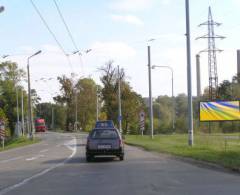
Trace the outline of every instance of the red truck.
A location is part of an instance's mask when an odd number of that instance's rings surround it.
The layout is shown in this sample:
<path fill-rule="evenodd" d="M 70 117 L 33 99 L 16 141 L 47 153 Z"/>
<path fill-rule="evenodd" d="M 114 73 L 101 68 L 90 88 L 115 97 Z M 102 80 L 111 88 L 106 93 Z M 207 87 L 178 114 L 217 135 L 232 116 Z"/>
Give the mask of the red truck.
<path fill-rule="evenodd" d="M 36 120 L 35 118 L 35 128 L 36 132 L 46 132 L 47 129 L 45 124 L 45 120 L 41 118 L 37 118 Z"/>

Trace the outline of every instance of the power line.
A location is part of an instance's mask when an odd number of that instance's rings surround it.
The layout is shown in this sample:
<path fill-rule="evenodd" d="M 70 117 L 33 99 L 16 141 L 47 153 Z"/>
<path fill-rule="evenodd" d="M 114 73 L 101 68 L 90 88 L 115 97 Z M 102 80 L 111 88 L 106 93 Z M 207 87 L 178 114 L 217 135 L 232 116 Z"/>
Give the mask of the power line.
<path fill-rule="evenodd" d="M 78 53 L 79 55 L 78 54 L 80 61 L 80 66 L 84 65 L 83 64 L 81 56 L 79 53 L 80 52 L 75 40 L 74 39 L 69 27 L 67 24 L 67 23 L 62 13 L 62 11 L 61 11 L 59 6 L 56 0 L 53 0 L 54 3 L 60 17 L 66 29 L 68 34 L 75 49 Z"/>
<path fill-rule="evenodd" d="M 56 1 L 57 0 L 53 0 L 58 12 L 61 19 L 65 27 L 72 42 L 76 50 L 79 50 L 77 46 L 76 42 L 75 42 L 71 32 L 66 22 L 60 9 Z"/>
<path fill-rule="evenodd" d="M 49 32 L 52 36 L 58 45 L 60 49 L 61 49 L 64 54 L 65 56 L 66 54 L 66 53 L 63 47 L 56 37 L 52 30 L 50 28 L 46 21 L 42 15 L 40 11 L 37 7 L 35 3 L 34 4 L 33 0 L 30 0 L 35 10 L 38 14 L 45 26 L 48 30 Z"/>
<path fill-rule="evenodd" d="M 51 29 L 46 21 L 42 15 L 40 11 L 36 5 L 33 1 L 34 0 L 30 0 L 31 3 L 37 13 L 45 26 L 54 39 L 60 49 L 66 57 L 68 61 L 68 63 L 70 66 L 72 72 L 73 72 L 73 68 L 71 62 L 69 62 L 68 54 L 65 51 L 62 45 L 58 40 L 56 36 Z"/>

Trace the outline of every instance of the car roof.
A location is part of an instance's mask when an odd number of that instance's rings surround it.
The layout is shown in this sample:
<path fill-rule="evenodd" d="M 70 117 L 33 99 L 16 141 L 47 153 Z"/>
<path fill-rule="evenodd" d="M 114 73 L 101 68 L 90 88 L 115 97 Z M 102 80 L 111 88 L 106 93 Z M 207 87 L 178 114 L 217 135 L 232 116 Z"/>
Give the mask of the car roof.
<path fill-rule="evenodd" d="M 114 128 L 114 124 L 112 120 L 99 120 L 101 121 L 96 121 L 95 128 Z"/>
<path fill-rule="evenodd" d="M 105 127 L 101 128 L 93 128 L 92 131 L 97 130 L 117 130 L 118 132 L 118 129 L 111 127 Z"/>

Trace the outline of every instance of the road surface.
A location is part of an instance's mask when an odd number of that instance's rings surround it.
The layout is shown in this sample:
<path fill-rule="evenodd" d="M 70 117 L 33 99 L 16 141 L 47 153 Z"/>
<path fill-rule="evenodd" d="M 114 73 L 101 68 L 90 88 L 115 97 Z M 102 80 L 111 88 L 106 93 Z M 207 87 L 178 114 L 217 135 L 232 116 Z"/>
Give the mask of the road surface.
<path fill-rule="evenodd" d="M 240 175 L 199 167 L 182 161 L 169 158 L 164 155 L 156 154 L 139 149 L 134 147 L 126 146 L 126 161 L 120 161 L 116 159 L 100 158 L 88 164 L 85 160 L 85 135 L 49 133 L 42 135 L 43 141 L 38 144 L 8 151 L 0 154 L 0 195 L 6 194 L 9 195 L 90 195 L 106 195 L 110 194 L 119 195 L 199 195 L 211 195 L 215 194 L 224 195 L 240 195 Z"/>

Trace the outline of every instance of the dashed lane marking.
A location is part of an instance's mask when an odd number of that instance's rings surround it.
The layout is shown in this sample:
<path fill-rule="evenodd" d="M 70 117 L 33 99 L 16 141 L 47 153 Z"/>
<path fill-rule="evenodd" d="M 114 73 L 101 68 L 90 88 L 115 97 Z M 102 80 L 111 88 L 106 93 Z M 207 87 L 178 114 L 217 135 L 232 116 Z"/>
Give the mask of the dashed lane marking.
<path fill-rule="evenodd" d="M 16 157 L 14 158 L 13 158 L 5 160 L 0 161 L 0 163 L 6 163 L 17 160 L 24 158 L 22 157 Z"/>
<path fill-rule="evenodd" d="M 55 169 L 60 166 L 64 165 L 66 163 L 75 156 L 77 150 L 76 143 L 76 139 L 74 136 L 73 138 L 70 142 L 66 142 L 65 145 L 67 147 L 72 151 L 71 155 L 69 156 L 62 162 L 50 167 L 50 168 L 43 170 L 43 171 L 36 174 L 28 178 L 27 178 L 20 182 L 12 186 L 6 187 L 8 188 L 3 189 L 0 191 L 0 195 L 3 195 L 9 192 L 26 184 L 32 180 L 44 175 L 49 172 Z"/>

